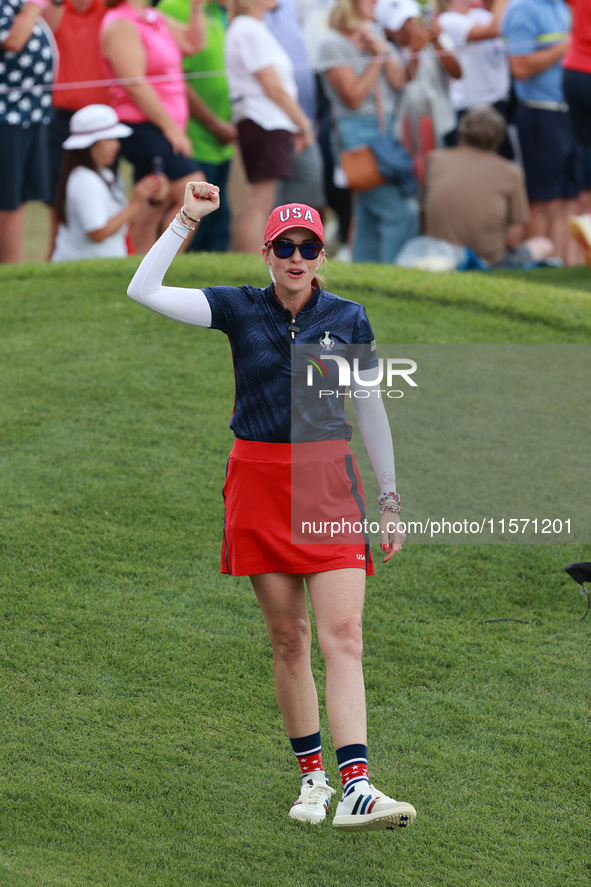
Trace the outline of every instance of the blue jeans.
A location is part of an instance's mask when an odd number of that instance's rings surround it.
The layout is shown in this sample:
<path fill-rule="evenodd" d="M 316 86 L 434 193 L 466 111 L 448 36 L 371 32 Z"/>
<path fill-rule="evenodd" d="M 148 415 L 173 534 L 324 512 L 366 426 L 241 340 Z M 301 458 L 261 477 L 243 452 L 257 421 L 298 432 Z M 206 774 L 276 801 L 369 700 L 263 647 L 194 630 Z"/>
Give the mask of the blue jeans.
<path fill-rule="evenodd" d="M 420 209 L 418 201 L 413 197 L 404 198 L 396 184 L 389 182 L 374 189 L 356 193 L 354 214 L 355 228 L 352 256 L 354 262 L 367 262 L 392 263 L 406 242 L 420 233 Z M 338 130 L 337 143 L 339 150 L 349 150 L 366 144 L 380 132 L 377 116 L 356 114 L 348 116 L 337 121 Z"/>
<path fill-rule="evenodd" d="M 389 264 L 394 262 L 398 254 L 407 241 L 420 234 L 420 210 L 418 201 L 414 197 L 402 198 L 399 187 L 393 183 L 387 183 L 374 189 L 357 193 L 355 209 L 355 233 L 352 251 L 353 262 L 375 262 Z"/>
<path fill-rule="evenodd" d="M 207 182 L 220 186 L 220 206 L 218 210 L 204 217 L 200 223 L 195 234 L 188 247 L 188 251 L 224 252 L 228 250 L 230 239 L 230 209 L 228 201 L 226 185 L 228 178 L 230 166 L 230 160 L 220 164 L 204 163 L 197 160 Z"/>

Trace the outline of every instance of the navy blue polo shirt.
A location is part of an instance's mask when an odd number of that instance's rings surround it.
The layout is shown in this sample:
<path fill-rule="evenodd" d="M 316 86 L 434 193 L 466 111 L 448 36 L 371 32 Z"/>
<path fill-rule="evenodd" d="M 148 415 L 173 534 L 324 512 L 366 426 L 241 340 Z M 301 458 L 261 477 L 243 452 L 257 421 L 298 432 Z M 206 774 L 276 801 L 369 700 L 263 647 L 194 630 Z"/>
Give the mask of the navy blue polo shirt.
<path fill-rule="evenodd" d="M 374 335 L 363 306 L 317 288 L 311 298 L 297 315 L 293 323 L 275 297 L 273 285 L 261 289 L 245 284 L 241 287 L 217 286 L 203 289 L 212 311 L 212 328 L 224 332 L 229 338 L 233 357 L 236 387 L 234 411 L 230 426 L 236 437 L 246 440 L 275 443 L 300 442 L 351 438 L 352 429 L 345 419 L 344 396 L 318 398 L 318 386 L 312 389 L 306 385 L 311 360 L 328 353 L 351 356 L 351 345 L 366 346 L 358 349 L 358 369 L 362 370 L 377 366 Z M 323 361 L 323 388 L 336 391 L 339 387 L 338 367 L 335 361 Z"/>

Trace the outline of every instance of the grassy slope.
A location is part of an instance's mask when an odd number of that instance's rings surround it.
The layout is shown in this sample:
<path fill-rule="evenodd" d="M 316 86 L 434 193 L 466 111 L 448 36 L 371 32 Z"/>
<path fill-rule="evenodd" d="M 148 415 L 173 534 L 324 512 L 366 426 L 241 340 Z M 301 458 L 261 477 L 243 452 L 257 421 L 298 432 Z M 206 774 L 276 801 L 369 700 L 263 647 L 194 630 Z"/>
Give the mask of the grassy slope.
<path fill-rule="evenodd" d="M 285 818 L 298 782 L 273 695 L 268 641 L 247 579 L 221 579 L 216 571 L 222 513 L 220 490 L 231 436 L 227 428 L 233 393 L 228 345 L 220 335 L 168 323 L 128 302 L 123 291 L 136 263 L 132 260 L 50 268 L 44 265 L 0 270 L 2 329 L 0 423 L 2 526 L 0 562 L 2 743 L 0 797 L 0 883 L 16 887 L 179 887 L 183 885 L 350 885 L 364 883 L 450 887 L 454 885 L 586 885 L 590 882 L 588 839 L 589 624 L 578 622 L 585 606 L 562 568 L 570 560 L 590 559 L 583 546 L 410 546 L 387 568 L 380 566 L 369 587 L 365 634 L 372 773 L 377 785 L 416 804 L 420 819 L 409 833 L 354 836 L 304 827 Z M 436 275 L 335 265 L 329 272 L 330 289 L 364 302 L 381 342 L 586 342 L 591 334 L 590 294 L 585 271 L 547 271 L 524 276 Z M 223 256 L 178 258 L 168 279 L 181 285 L 266 280 L 257 259 Z M 338 775 L 325 722 L 325 762 L 336 785 Z M 522 618 L 523 622 L 485 623 L 500 617 Z"/>

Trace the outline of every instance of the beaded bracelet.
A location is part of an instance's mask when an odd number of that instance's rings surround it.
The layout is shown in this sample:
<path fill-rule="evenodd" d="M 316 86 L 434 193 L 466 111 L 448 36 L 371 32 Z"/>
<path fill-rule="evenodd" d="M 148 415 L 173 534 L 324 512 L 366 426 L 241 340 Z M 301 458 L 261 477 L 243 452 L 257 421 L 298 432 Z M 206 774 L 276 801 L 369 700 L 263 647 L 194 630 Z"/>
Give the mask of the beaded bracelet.
<path fill-rule="evenodd" d="M 400 497 L 398 493 L 394 491 L 390 491 L 378 496 L 377 501 L 380 507 L 380 513 L 390 512 L 396 514 L 400 514 L 401 509 L 400 506 Z"/>
<path fill-rule="evenodd" d="M 187 214 L 183 207 L 181 207 L 180 212 L 183 218 L 197 225 L 200 221 L 200 219 L 195 219 Z"/>

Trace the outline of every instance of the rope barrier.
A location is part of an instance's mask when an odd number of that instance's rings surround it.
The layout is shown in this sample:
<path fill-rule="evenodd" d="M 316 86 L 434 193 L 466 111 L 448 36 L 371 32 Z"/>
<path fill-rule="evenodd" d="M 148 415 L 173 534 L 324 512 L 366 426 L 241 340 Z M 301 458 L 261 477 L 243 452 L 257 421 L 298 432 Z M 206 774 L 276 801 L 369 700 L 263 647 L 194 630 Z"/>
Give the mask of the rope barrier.
<path fill-rule="evenodd" d="M 179 80 L 179 75 L 168 74 L 123 78 L 105 78 L 100 80 L 47 84 L 38 84 L 29 88 L 24 88 L 20 86 L 0 85 L 0 95 L 15 94 L 44 91 L 58 91 L 68 89 L 88 89 L 100 86 L 110 86 L 143 83 L 173 82 Z M 192 80 L 222 76 L 227 77 L 226 69 L 213 71 L 191 72 L 182 72 L 183 80 Z M 385 61 L 392 58 L 399 63 L 407 63 L 414 60 L 420 60 L 421 52 L 413 53 L 405 53 L 399 57 L 390 55 L 375 57 L 380 60 Z M 490 41 L 486 40 L 469 45 L 465 48 L 473 52 Z M 437 57 L 455 55 L 455 50 L 434 50 Z M 510 47 L 514 50 L 518 47 L 527 46 L 522 42 L 509 44 L 503 43 L 504 48 Z M 335 59 L 334 67 L 343 66 L 343 59 Z M 307 65 L 295 63 L 294 68 L 310 69 Z M 330 68 L 330 62 L 325 62 L 323 68 Z M 528 52 L 531 48 L 531 44 L 527 43 Z M 497 37 L 490 40 L 497 41 L 501 39 Z"/>

